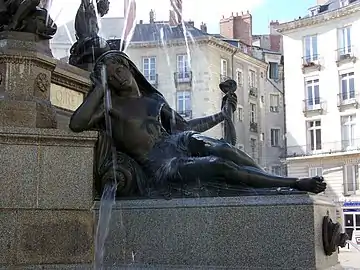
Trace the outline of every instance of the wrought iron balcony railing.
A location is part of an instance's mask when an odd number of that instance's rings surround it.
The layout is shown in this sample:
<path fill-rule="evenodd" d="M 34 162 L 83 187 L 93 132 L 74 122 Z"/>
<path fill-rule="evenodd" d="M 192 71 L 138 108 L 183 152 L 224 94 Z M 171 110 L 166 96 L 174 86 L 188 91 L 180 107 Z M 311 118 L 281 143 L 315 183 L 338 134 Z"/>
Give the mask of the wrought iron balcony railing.
<path fill-rule="evenodd" d="M 258 90 L 257 88 L 253 86 L 249 86 L 249 96 L 252 97 L 256 98 L 258 95 Z"/>
<path fill-rule="evenodd" d="M 253 132 L 257 133 L 258 131 L 258 123 L 254 122 L 250 122 L 250 131 Z"/>
<path fill-rule="evenodd" d="M 317 98 L 309 99 L 307 99 L 303 100 L 303 112 L 305 113 L 313 111 L 320 111 L 320 112 L 324 110 L 325 108 L 326 102 L 320 98 L 318 96 Z"/>
<path fill-rule="evenodd" d="M 150 83 L 151 84 L 155 87 L 159 86 L 158 85 L 158 74 L 154 74 L 156 75 L 145 75 L 146 78 Z"/>
<path fill-rule="evenodd" d="M 340 65 L 342 63 L 351 62 L 351 61 L 355 62 L 356 60 L 355 46 L 347 46 L 346 47 L 340 48 L 336 50 L 336 61 L 337 65 Z"/>
<path fill-rule="evenodd" d="M 345 152 L 349 152 L 360 151 L 360 139 L 353 139 L 349 140 L 344 140 L 332 142 L 320 142 L 312 144 L 293 146 L 287 146 L 287 157 L 301 157 L 317 155 L 332 154 L 340 153 Z"/>
<path fill-rule="evenodd" d="M 311 55 L 302 57 L 302 68 L 303 72 L 306 72 L 308 70 L 313 70 L 315 69 L 320 70 L 321 68 L 320 55 L 318 54 L 314 54 L 316 55 Z"/>
<path fill-rule="evenodd" d="M 190 85 L 191 87 L 192 83 L 192 71 L 183 71 L 179 72 L 175 72 L 174 75 L 174 80 L 176 87 L 180 84 L 185 83 L 191 84 Z"/>
<path fill-rule="evenodd" d="M 192 110 L 178 110 L 178 112 L 183 118 L 190 119 L 192 118 Z"/>
<path fill-rule="evenodd" d="M 338 104 L 337 102 L 338 107 L 346 106 L 349 105 L 353 105 L 357 106 L 359 102 L 359 93 L 358 93 L 354 91 L 350 91 L 346 92 L 344 91 L 343 93 L 339 93 L 338 96 Z"/>

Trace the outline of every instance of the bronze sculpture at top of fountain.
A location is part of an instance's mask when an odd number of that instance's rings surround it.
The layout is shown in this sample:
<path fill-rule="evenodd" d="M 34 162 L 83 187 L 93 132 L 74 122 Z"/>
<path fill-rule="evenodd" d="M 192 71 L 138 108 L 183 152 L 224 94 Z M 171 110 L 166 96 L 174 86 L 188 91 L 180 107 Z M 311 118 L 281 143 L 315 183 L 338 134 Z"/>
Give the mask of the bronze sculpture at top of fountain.
<path fill-rule="evenodd" d="M 29 33 L 36 34 L 40 40 L 42 39 L 44 40 L 51 39 L 55 34 L 57 30 L 57 26 L 50 17 L 48 11 L 44 8 L 40 8 L 40 0 L 0 0 L 0 31 L 9 31 L 24 32 Z"/>
<path fill-rule="evenodd" d="M 244 188 L 265 188 L 286 187 L 308 192 L 319 193 L 325 191 L 326 185 L 322 177 L 302 178 L 304 179 L 280 177 L 267 173 L 247 154 L 224 141 L 207 137 L 201 134 L 224 120 L 224 111 L 212 116 L 187 121 L 171 108 L 163 96 L 145 78 L 124 52 L 108 50 L 97 59 L 91 77 L 92 85 L 88 95 L 82 104 L 73 114 L 70 123 L 70 128 L 75 132 L 81 132 L 87 130 L 100 130 L 100 137 L 97 147 L 95 174 L 99 189 L 114 178 L 112 169 L 115 165 L 118 181 L 118 196 L 144 196 L 181 195 L 188 193 L 194 195 L 215 193 L 221 189 L 223 196 L 235 189 L 240 190 Z M 233 94 L 224 96 L 223 109 L 229 105 L 234 112 L 236 105 L 236 96 Z M 106 89 L 111 93 L 112 106 L 107 109 L 104 105 L 104 94 Z M 112 134 L 107 133 L 105 119 L 110 116 L 112 128 Z M 116 148 L 117 158 L 113 161 L 111 155 L 111 146 Z"/>

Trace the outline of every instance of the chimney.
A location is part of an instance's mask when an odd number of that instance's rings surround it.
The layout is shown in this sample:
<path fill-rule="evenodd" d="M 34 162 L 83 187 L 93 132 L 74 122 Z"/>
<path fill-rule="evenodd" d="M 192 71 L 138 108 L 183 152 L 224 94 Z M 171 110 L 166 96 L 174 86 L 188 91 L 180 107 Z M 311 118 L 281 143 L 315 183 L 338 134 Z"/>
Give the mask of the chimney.
<path fill-rule="evenodd" d="M 205 33 L 207 33 L 207 25 L 206 24 L 202 22 L 200 26 L 201 31 Z"/>
<path fill-rule="evenodd" d="M 124 17 L 125 21 L 124 24 L 126 28 L 125 27 L 124 38 L 126 40 L 130 37 L 128 37 L 133 27 L 135 26 L 136 22 L 136 2 L 133 0 L 124 0 Z"/>
<path fill-rule="evenodd" d="M 172 11 L 174 11 L 177 24 L 181 24 L 182 22 L 182 0 L 170 0 L 170 4 L 171 4 Z"/>
<path fill-rule="evenodd" d="M 139 24 L 143 24 L 143 20 L 141 20 L 140 19 Z"/>
<path fill-rule="evenodd" d="M 247 13 L 242 12 L 240 16 L 233 16 L 233 12 L 232 14 L 229 18 L 223 19 L 220 22 L 220 34 L 225 37 L 227 38 L 234 39 L 238 39 L 242 42 L 249 46 L 252 45 L 252 16 L 247 10 Z"/>
<path fill-rule="evenodd" d="M 275 21 L 271 20 L 270 24 L 269 22 L 270 35 L 280 35 L 276 30 L 275 28 L 280 25 L 279 21 L 277 20 Z"/>
<path fill-rule="evenodd" d="M 194 21 L 190 20 L 189 19 L 188 24 L 193 27 L 196 26 L 194 25 Z"/>
<path fill-rule="evenodd" d="M 154 10 L 151 9 L 149 15 L 149 20 L 150 24 L 153 24 L 155 21 L 155 14 Z"/>

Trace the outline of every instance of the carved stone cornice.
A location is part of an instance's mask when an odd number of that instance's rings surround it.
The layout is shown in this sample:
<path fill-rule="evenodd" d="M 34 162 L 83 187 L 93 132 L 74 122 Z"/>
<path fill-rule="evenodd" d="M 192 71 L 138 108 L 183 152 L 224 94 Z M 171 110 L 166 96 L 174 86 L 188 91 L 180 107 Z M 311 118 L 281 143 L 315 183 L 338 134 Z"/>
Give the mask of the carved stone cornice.
<path fill-rule="evenodd" d="M 49 71 L 53 71 L 55 68 L 56 64 L 54 60 L 52 58 L 38 54 L 33 54 L 28 54 L 0 54 L 0 64 L 16 64 L 33 65 L 38 67 Z"/>
<path fill-rule="evenodd" d="M 329 22 L 329 21 L 343 18 L 354 14 L 360 11 L 360 3 L 354 3 L 342 8 L 329 12 L 310 17 L 308 17 L 296 20 L 281 24 L 275 28 L 280 33 L 284 34 L 295 31 L 297 29 L 314 26 L 317 25 Z"/>

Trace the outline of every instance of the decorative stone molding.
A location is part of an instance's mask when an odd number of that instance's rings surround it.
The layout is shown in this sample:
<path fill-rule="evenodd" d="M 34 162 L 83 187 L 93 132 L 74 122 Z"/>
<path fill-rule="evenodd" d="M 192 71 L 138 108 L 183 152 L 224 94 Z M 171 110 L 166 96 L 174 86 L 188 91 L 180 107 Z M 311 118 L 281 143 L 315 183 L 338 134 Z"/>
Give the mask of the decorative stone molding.
<path fill-rule="evenodd" d="M 325 23 L 332 20 L 338 19 L 352 15 L 360 11 L 360 3 L 354 3 L 342 8 L 329 12 L 328 12 L 311 17 L 304 18 L 281 24 L 275 28 L 280 33 L 285 34 L 289 32 L 291 32 L 297 29 L 307 27 L 314 26 L 320 24 Z"/>
<path fill-rule="evenodd" d="M 35 89 L 37 91 L 46 92 L 50 85 L 50 83 L 48 79 L 46 74 L 44 73 L 39 73 L 35 80 L 34 90 Z"/>

